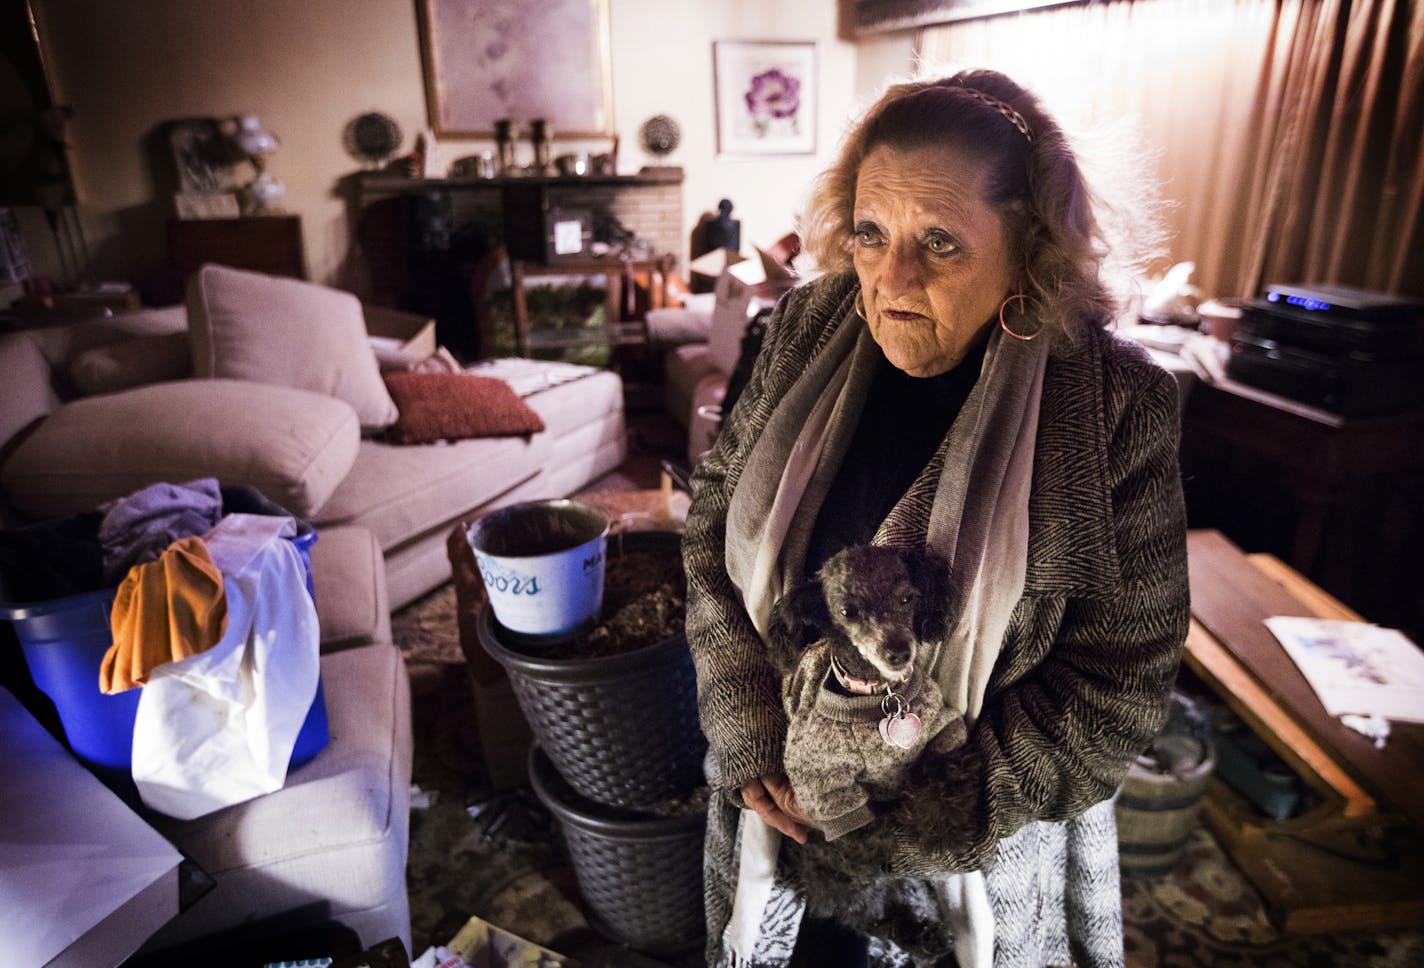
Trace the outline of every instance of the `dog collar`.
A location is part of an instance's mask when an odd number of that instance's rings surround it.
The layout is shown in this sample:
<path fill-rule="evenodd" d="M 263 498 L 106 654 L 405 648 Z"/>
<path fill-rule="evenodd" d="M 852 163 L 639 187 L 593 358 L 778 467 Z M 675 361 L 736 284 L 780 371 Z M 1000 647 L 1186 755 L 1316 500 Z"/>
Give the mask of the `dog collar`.
<path fill-rule="evenodd" d="M 829 659 L 832 671 L 840 685 L 850 693 L 856 695 L 872 695 L 879 691 L 885 684 L 877 680 L 861 679 L 850 675 L 841 665 L 833 654 Z"/>

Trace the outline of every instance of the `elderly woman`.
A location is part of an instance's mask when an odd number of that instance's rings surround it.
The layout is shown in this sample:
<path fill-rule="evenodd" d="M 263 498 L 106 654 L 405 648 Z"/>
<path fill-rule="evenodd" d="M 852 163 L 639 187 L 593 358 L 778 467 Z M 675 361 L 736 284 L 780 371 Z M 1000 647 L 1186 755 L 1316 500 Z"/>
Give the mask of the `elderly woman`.
<path fill-rule="evenodd" d="M 806 244 L 828 274 L 784 297 L 773 315 L 753 375 L 695 476 L 683 552 L 690 586 L 688 622 L 714 795 L 707 845 L 708 964 L 789 964 L 802 924 L 831 923 L 853 944 L 907 953 L 920 964 L 952 963 L 953 940 L 931 886 L 942 876 L 984 871 L 995 965 L 1122 964 L 1123 950 L 1112 797 L 1134 757 L 1161 726 L 1188 622 L 1184 511 L 1177 466 L 1178 408 L 1173 382 L 1144 353 L 1107 332 L 1115 305 L 1102 280 L 1103 239 L 1080 168 L 1062 132 L 1032 95 L 999 73 L 981 71 L 893 86 L 852 130 L 834 167 L 819 179 L 804 225 Z M 969 739 L 955 749 L 922 754 L 901 797 L 878 803 L 873 821 L 829 843 L 803 814 L 781 768 L 787 722 L 763 639 L 774 603 L 839 549 L 860 542 L 933 550 L 952 563 L 951 627 L 929 662 L 950 714 L 964 717 Z"/>

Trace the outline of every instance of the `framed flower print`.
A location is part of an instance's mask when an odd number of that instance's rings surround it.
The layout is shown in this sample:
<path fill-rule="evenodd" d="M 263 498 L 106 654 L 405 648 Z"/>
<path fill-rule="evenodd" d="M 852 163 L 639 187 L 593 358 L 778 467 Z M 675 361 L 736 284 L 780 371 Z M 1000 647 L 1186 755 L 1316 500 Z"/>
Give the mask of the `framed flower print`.
<path fill-rule="evenodd" d="M 812 154 L 816 145 L 816 59 L 814 42 L 716 41 L 714 45 L 714 75 L 718 156 L 735 157 Z"/>

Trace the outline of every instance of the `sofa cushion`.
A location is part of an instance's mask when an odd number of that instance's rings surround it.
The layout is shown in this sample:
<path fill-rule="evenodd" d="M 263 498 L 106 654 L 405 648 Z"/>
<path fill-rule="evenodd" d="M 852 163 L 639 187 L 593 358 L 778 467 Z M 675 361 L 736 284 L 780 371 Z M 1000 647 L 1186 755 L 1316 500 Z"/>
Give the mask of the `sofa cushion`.
<path fill-rule="evenodd" d="M 623 384 L 618 374 L 605 370 L 595 370 L 577 379 L 528 394 L 523 399 L 542 420 L 551 438 L 558 438 L 606 415 L 624 410 Z"/>
<path fill-rule="evenodd" d="M 684 427 L 689 427 L 695 414 L 693 399 L 698 387 L 705 381 L 714 380 L 725 386 L 726 375 L 718 370 L 711 360 L 707 344 L 688 344 L 671 350 L 664 358 L 664 384 L 665 404 L 670 415 Z"/>
<path fill-rule="evenodd" d="M 381 551 L 369 529 L 355 526 L 336 526 L 320 530 L 310 552 L 315 604 L 320 628 L 321 652 L 328 653 L 374 642 L 391 641 L 390 606 Z"/>
<path fill-rule="evenodd" d="M 741 343 L 749 318 L 753 314 L 755 287 L 744 282 L 733 272 L 727 270 L 717 279 L 716 298 L 708 339 L 709 360 L 723 375 L 730 375 L 735 368 L 741 352 Z"/>
<path fill-rule="evenodd" d="M 227 484 L 248 484 L 301 517 L 319 510 L 353 465 L 359 442 L 359 430 L 353 409 L 342 401 L 301 390 L 236 381 L 192 379 L 146 386 L 118 393 L 73 401 L 57 408 L 24 439 L 0 470 L 0 481 L 14 506 L 32 515 L 63 515 L 81 512 L 150 484 L 212 476 Z"/>
<path fill-rule="evenodd" d="M 706 342 L 710 331 L 712 316 L 716 301 L 715 293 L 684 295 L 682 306 L 648 310 L 645 317 L 650 343 L 654 348 L 665 348 L 695 342 Z"/>
<path fill-rule="evenodd" d="M 206 264 L 195 274 L 189 286 L 188 311 L 195 374 L 199 377 L 230 378 L 300 388 L 344 400 L 355 410 L 363 428 L 382 428 L 394 422 L 397 410 L 381 380 L 375 356 L 368 343 L 361 304 L 354 295 L 324 286 Z"/>
<path fill-rule="evenodd" d="M 444 439 L 454 440 L 482 437 L 532 434 L 546 429 L 540 417 L 502 380 L 458 373 L 393 372 L 383 377 L 400 415 L 387 431 L 388 440 L 400 444 L 429 443 Z"/>
<path fill-rule="evenodd" d="M 374 644 L 322 657 L 321 672 L 331 744 L 308 764 L 290 773 L 283 789 L 187 822 L 154 816 L 154 827 L 216 880 L 216 887 L 158 933 L 150 945 L 162 947 L 295 909 L 319 899 L 329 904 L 329 918 L 357 929 L 365 946 L 395 935 L 410 945 L 405 873 L 409 827 L 409 790 L 412 756 L 409 684 L 399 651 L 389 644 Z"/>
<path fill-rule="evenodd" d="M 0 374 L 4 374 L 0 386 L 0 460 L 4 459 L 4 451 L 12 446 L 16 435 L 61 405 L 61 401 L 51 384 L 51 366 L 36 343 L 25 333 L 0 334 Z"/>
<path fill-rule="evenodd" d="M 60 375 L 65 377 L 68 363 L 80 354 L 90 349 L 145 337 L 187 332 L 187 314 L 184 305 L 167 307 L 119 313 L 112 316 L 91 318 L 60 326 L 41 327 L 25 331 Z"/>
<path fill-rule="evenodd" d="M 185 331 L 165 334 L 142 336 L 88 349 L 75 355 L 68 363 L 67 370 L 70 383 L 79 395 L 88 396 L 116 392 L 153 383 L 182 379 L 192 374 L 192 359 L 189 336 Z"/>
<path fill-rule="evenodd" d="M 503 437 L 419 445 L 397 445 L 362 439 L 353 466 L 316 518 L 318 529 L 332 524 L 356 522 L 372 530 L 384 553 L 492 499 L 525 478 L 538 473 L 548 455 L 547 434 L 537 434 L 531 438 Z"/>
<path fill-rule="evenodd" d="M 363 440 L 353 467 L 317 518 L 317 526 L 356 521 L 372 530 L 387 556 L 395 548 L 438 527 L 443 534 L 449 523 L 468 511 L 488 503 L 521 482 L 541 472 L 552 458 L 552 442 L 590 423 L 601 422 L 610 414 L 623 414 L 622 383 L 616 373 L 596 370 L 587 375 L 528 395 L 523 399 L 548 429 L 529 438 L 498 437 L 410 446 Z"/>

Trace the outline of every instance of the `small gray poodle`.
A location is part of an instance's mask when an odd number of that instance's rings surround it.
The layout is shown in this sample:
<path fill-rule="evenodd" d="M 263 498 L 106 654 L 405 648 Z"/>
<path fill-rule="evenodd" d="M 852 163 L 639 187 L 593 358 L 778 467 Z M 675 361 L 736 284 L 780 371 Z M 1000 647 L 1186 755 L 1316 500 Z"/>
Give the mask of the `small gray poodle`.
<path fill-rule="evenodd" d="M 894 799 L 902 793 L 906 772 L 926 748 L 945 752 L 961 745 L 968 735 L 963 715 L 948 708 L 928 668 L 949 628 L 950 569 L 945 559 L 930 552 L 858 544 L 844 549 L 826 561 L 813 580 L 792 590 L 773 608 L 769 647 L 772 663 L 783 676 L 782 699 L 789 720 L 783 767 L 803 810 L 831 842 L 875 819 L 874 802 Z M 955 957 L 962 966 L 989 966 L 993 957 L 993 921 L 981 872 L 936 877 L 930 881 L 943 923 L 952 930 Z"/>
<path fill-rule="evenodd" d="M 772 615 L 771 656 L 783 679 L 783 699 L 789 722 L 784 768 L 807 815 L 821 826 L 827 840 L 833 840 L 873 819 L 871 801 L 892 798 L 900 794 L 905 770 L 932 740 L 938 748 L 951 749 L 965 740 L 964 721 L 945 708 L 940 691 L 924 666 L 946 631 L 949 565 L 933 553 L 859 544 L 844 549 L 826 561 L 813 580 L 795 588 L 778 602 Z"/>

